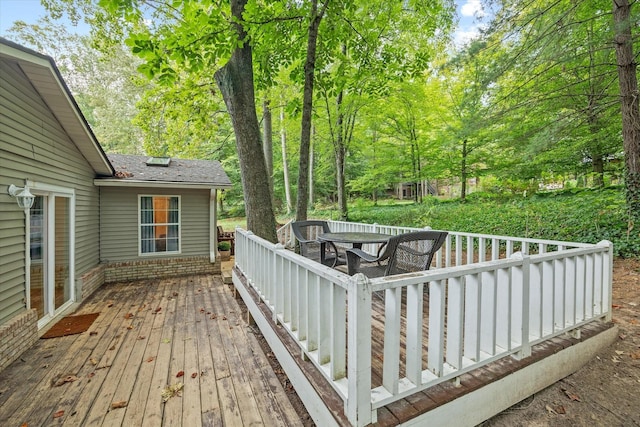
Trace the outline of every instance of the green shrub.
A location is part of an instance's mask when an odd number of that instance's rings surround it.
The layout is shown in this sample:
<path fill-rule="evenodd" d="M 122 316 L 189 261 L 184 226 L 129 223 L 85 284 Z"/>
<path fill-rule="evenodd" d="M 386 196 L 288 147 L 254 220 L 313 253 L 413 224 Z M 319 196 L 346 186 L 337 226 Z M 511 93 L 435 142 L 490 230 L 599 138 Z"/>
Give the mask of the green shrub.
<path fill-rule="evenodd" d="M 468 197 L 465 203 L 455 200 L 445 201 L 427 197 L 422 204 L 396 202 L 392 204 L 373 206 L 360 203 L 349 210 L 349 221 L 403 226 L 422 227 L 429 226 L 435 229 L 455 231 L 590 243 L 597 243 L 603 240 L 610 240 L 614 245 L 614 255 L 625 257 L 640 257 L 640 228 L 635 228 L 628 214 L 622 187 L 609 187 L 600 190 L 577 188 L 541 193 L 525 197 L 521 194 L 512 196 L 497 196 L 488 192 L 477 193 Z M 330 218 L 322 212 L 315 211 L 314 216 Z"/>

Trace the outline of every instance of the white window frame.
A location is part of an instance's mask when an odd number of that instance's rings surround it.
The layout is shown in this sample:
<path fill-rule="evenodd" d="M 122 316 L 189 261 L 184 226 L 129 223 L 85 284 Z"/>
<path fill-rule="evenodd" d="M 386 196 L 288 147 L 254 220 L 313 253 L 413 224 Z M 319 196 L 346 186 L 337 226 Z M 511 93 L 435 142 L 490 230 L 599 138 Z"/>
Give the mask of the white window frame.
<path fill-rule="evenodd" d="M 138 256 L 143 257 L 152 257 L 181 254 L 182 250 L 182 226 L 181 219 L 182 215 L 181 196 L 173 194 L 138 194 Z M 141 210 L 142 200 L 143 197 L 149 197 L 154 198 L 158 197 L 167 198 L 177 198 L 178 202 L 178 220 L 177 224 L 178 228 L 178 251 L 148 252 L 142 252 L 142 214 Z M 175 225 L 175 223 L 171 223 L 171 225 Z M 150 224 L 143 224 L 147 226 Z"/>
<path fill-rule="evenodd" d="M 44 220 L 51 224 L 55 224 L 55 197 L 67 198 L 69 202 L 68 247 L 68 257 L 70 292 L 70 299 L 56 310 L 52 300 L 48 308 L 48 314 L 38 320 L 37 326 L 39 331 L 60 314 L 73 305 L 76 301 L 75 267 L 75 250 L 76 198 L 75 189 L 35 181 L 27 180 L 26 184 L 34 195 L 47 196 L 47 207 L 43 208 L 46 214 Z M 30 237 L 30 226 L 29 215 L 26 213 L 27 235 L 25 253 L 27 261 L 25 274 L 26 278 L 26 307 L 31 310 L 31 301 L 30 297 L 31 281 L 30 272 L 31 262 L 29 241 Z M 55 244 L 48 244 L 43 250 L 43 260 L 45 256 L 44 252 L 46 249 L 46 256 L 49 261 L 44 273 L 46 277 L 55 277 Z M 55 231 L 53 226 L 46 226 L 47 242 L 55 242 Z"/>

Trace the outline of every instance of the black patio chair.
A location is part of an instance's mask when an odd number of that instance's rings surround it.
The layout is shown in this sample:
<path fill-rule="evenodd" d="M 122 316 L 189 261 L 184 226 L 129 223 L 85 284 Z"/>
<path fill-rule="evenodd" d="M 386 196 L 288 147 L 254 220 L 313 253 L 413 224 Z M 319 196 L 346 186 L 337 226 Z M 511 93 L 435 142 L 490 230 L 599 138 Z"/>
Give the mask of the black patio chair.
<path fill-rule="evenodd" d="M 341 257 L 335 244 L 328 242 L 321 242 L 317 240 L 317 235 L 331 232 L 327 222 L 322 220 L 309 220 L 305 221 L 296 221 L 291 224 L 293 232 L 299 243 L 300 253 L 302 256 L 332 267 L 346 263 L 346 259 L 344 255 Z"/>
<path fill-rule="evenodd" d="M 391 237 L 382 254 L 374 255 L 370 254 L 360 249 L 350 249 L 346 251 L 347 259 L 348 274 L 352 275 L 360 272 L 371 278 L 428 270 L 435 254 L 443 244 L 448 234 L 447 232 L 429 230 L 407 233 Z"/>

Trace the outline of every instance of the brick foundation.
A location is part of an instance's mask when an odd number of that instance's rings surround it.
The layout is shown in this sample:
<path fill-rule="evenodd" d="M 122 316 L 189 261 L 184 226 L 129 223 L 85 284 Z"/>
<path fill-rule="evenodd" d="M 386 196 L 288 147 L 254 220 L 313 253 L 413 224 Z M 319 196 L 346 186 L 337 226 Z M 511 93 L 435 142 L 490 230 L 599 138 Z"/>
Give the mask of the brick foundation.
<path fill-rule="evenodd" d="M 14 361 L 38 340 L 37 317 L 37 313 L 35 309 L 30 310 L 26 310 L 10 319 L 10 320 L 0 326 L 0 372 Z"/>
<path fill-rule="evenodd" d="M 104 265 L 104 283 L 111 283 L 125 281 L 147 279 L 157 279 L 197 274 L 221 274 L 221 265 L 219 261 L 212 264 L 207 256 L 200 257 L 190 257 L 155 259 L 141 260 L 109 263 Z"/>
<path fill-rule="evenodd" d="M 78 280 L 80 282 L 79 287 L 81 290 L 81 296 L 82 300 L 86 299 L 89 296 L 103 284 L 105 283 L 105 265 L 100 265 L 82 274 Z"/>

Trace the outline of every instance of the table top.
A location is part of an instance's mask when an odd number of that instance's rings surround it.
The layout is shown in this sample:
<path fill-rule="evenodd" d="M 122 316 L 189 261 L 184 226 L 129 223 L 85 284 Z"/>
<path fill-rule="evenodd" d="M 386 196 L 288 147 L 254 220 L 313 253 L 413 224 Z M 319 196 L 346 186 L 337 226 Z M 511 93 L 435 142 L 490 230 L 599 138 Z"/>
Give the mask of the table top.
<path fill-rule="evenodd" d="M 386 243 L 392 236 L 388 234 L 367 232 L 332 232 L 328 233 L 318 234 L 317 239 L 321 241 L 325 241 L 339 243 L 355 243 L 359 244 L 380 243 Z"/>

